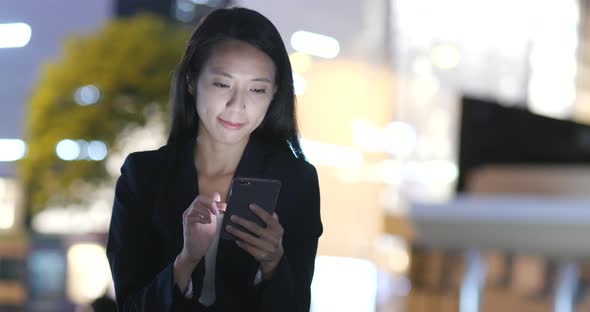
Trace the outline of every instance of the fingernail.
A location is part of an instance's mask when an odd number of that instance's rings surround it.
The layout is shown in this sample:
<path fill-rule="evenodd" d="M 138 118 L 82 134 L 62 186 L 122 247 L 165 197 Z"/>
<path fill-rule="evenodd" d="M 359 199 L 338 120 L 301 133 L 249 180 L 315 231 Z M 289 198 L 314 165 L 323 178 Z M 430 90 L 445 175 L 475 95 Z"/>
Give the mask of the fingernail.
<path fill-rule="evenodd" d="M 226 230 L 230 231 L 234 228 L 230 225 L 227 225 L 226 228 Z"/>
<path fill-rule="evenodd" d="M 257 209 L 258 207 L 254 204 L 250 204 L 249 207 L 251 209 Z"/>
<path fill-rule="evenodd" d="M 230 218 L 230 220 L 235 222 L 236 220 L 237 222 L 238 217 L 234 215 L 233 214 Z"/>

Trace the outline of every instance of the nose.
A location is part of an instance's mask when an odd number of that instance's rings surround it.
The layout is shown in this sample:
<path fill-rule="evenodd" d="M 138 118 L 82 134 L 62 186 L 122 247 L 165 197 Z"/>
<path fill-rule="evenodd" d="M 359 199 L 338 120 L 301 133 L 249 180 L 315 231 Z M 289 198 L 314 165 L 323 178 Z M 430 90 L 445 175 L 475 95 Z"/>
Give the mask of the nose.
<path fill-rule="evenodd" d="M 233 90 L 233 91 L 230 98 L 229 99 L 226 104 L 227 109 L 232 108 L 241 110 L 245 109 L 245 99 L 244 92 L 243 92 L 238 88 L 237 88 Z"/>

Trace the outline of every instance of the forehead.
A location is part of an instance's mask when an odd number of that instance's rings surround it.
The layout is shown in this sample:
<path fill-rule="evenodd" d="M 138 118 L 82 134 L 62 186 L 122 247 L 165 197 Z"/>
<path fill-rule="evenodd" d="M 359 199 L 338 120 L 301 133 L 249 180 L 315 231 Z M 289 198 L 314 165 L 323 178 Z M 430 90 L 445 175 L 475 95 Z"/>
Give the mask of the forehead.
<path fill-rule="evenodd" d="M 257 76 L 258 77 L 267 76 L 270 78 L 274 77 L 275 71 L 275 65 L 273 61 L 268 55 L 252 45 L 242 41 L 234 40 L 226 40 L 214 47 L 210 56 L 205 65 L 205 70 L 210 72 L 214 69 L 223 71 L 231 75 Z"/>

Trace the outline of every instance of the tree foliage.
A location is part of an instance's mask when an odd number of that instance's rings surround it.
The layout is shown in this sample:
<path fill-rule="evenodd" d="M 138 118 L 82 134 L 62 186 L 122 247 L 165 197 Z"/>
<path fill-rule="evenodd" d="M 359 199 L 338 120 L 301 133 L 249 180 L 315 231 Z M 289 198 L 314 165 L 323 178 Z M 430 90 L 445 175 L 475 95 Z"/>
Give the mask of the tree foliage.
<path fill-rule="evenodd" d="M 84 200 L 76 186 L 81 182 L 87 185 L 98 184 L 109 178 L 104 162 L 87 160 L 65 161 L 57 157 L 55 149 L 58 142 L 63 139 L 84 140 L 97 140 L 105 142 L 111 153 L 118 135 L 129 125 L 145 125 L 147 117 L 145 111 L 167 111 L 170 82 L 174 67 L 180 59 L 185 40 L 188 34 L 183 26 L 173 25 L 153 15 L 140 15 L 129 18 L 109 21 L 99 32 L 89 35 L 72 37 L 64 43 L 63 56 L 58 60 L 45 64 L 27 105 L 25 136 L 27 143 L 27 154 L 18 164 L 19 177 L 24 186 L 26 203 L 29 213 L 34 214 L 50 205 L 63 205 Z M 79 106 L 74 99 L 75 90 L 86 85 L 95 85 L 100 91 L 100 98 L 95 105 Z"/>

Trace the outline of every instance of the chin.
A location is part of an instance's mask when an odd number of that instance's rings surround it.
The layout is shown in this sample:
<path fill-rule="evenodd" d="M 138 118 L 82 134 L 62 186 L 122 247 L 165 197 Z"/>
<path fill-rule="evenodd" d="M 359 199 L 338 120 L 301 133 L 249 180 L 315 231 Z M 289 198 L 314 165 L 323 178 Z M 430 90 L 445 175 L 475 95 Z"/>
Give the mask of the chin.
<path fill-rule="evenodd" d="M 219 135 L 215 136 L 215 138 L 218 142 L 229 145 L 237 144 L 249 139 L 250 134 L 249 132 L 246 132 L 242 133 L 234 133 L 230 135 L 226 133 L 222 133 Z"/>

